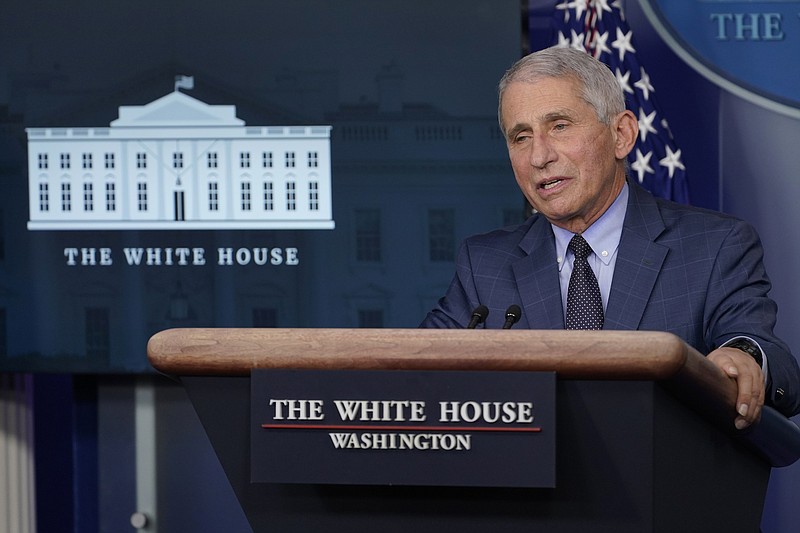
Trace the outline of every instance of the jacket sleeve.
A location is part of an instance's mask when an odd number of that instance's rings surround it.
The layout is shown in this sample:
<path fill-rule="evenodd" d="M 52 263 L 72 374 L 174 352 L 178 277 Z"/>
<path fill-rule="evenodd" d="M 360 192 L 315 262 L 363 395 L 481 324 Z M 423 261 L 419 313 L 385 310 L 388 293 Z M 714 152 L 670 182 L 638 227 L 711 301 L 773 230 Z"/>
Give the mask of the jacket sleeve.
<path fill-rule="evenodd" d="M 753 227 L 746 223 L 737 221 L 726 236 L 719 250 L 707 292 L 706 313 L 706 341 L 709 346 L 718 347 L 735 336 L 745 336 L 753 338 L 762 348 L 767 360 L 766 402 L 788 417 L 800 413 L 800 366 L 786 344 L 774 334 L 778 306 L 768 295 L 771 285 L 763 263 L 763 249 L 758 235 Z"/>

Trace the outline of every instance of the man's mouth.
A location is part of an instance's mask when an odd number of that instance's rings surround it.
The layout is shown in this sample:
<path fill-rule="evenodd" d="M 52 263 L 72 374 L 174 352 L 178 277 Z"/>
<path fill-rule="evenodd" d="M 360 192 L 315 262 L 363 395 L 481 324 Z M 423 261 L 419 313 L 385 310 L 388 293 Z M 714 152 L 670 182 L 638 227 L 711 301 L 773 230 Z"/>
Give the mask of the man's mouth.
<path fill-rule="evenodd" d="M 555 187 L 563 181 L 562 179 L 556 179 L 548 181 L 547 181 L 541 184 L 540 187 L 546 190 L 547 190 L 551 189 Z"/>

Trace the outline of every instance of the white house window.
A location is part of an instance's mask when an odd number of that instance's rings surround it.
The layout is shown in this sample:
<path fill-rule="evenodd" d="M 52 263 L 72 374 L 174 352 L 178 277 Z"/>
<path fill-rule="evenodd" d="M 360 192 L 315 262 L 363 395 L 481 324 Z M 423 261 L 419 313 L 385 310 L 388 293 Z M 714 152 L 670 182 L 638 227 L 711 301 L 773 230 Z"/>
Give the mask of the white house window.
<path fill-rule="evenodd" d="M 114 169 L 115 167 L 115 154 L 113 153 L 105 153 L 105 168 L 108 169 Z"/>
<path fill-rule="evenodd" d="M 116 196 L 115 183 L 111 182 L 107 182 L 105 187 L 106 193 L 106 210 L 110 212 L 116 211 Z"/>
<path fill-rule="evenodd" d="M 429 260 L 436 262 L 449 262 L 453 261 L 455 253 L 455 213 L 453 209 L 431 209 L 428 214 L 429 238 Z"/>
<path fill-rule="evenodd" d="M 309 152 L 308 153 L 308 167 L 311 168 L 317 168 L 319 165 L 318 154 L 319 153 L 315 151 L 311 151 Z"/>
<path fill-rule="evenodd" d="M 286 206 L 288 211 L 292 211 L 296 210 L 296 186 L 295 182 L 287 182 L 286 191 Z"/>
<path fill-rule="evenodd" d="M 4 307 L 0 309 L 0 356 L 8 356 L 7 339 L 7 321 L 6 310 Z"/>
<path fill-rule="evenodd" d="M 296 166 L 295 161 L 295 152 L 291 151 L 293 152 L 286 152 L 285 155 L 285 164 L 286 168 L 293 168 Z"/>
<path fill-rule="evenodd" d="M 39 210 L 42 212 L 49 212 L 49 185 L 46 183 L 39 183 Z"/>
<path fill-rule="evenodd" d="M 355 219 L 355 244 L 356 260 L 360 262 L 379 262 L 381 258 L 381 217 L 379 209 L 358 209 L 354 211 Z"/>
<path fill-rule="evenodd" d="M 319 183 L 315 181 L 309 182 L 309 210 L 314 211 L 319 211 Z"/>
<path fill-rule="evenodd" d="M 147 154 L 143 152 L 140 152 L 136 154 L 136 168 L 139 169 L 143 169 L 147 168 Z"/>
<path fill-rule="evenodd" d="M 181 152 L 177 152 L 173 153 L 173 168 L 180 169 L 178 168 L 183 168 L 183 153 Z"/>
<path fill-rule="evenodd" d="M 241 185 L 241 206 L 243 211 L 250 211 L 252 207 L 251 200 L 251 186 L 250 182 L 243 182 Z"/>
<path fill-rule="evenodd" d="M 92 212 L 94 207 L 93 202 L 93 184 L 89 182 L 83 184 L 83 206 L 85 212 Z"/>
<path fill-rule="evenodd" d="M 252 326 L 256 328 L 272 328 L 277 327 L 278 321 L 278 314 L 276 308 L 252 308 Z"/>
<path fill-rule="evenodd" d="M 207 167 L 210 168 L 218 168 L 218 156 L 217 152 L 209 152 L 207 155 Z"/>
<path fill-rule="evenodd" d="M 215 212 L 219 210 L 219 201 L 218 182 L 210 182 L 208 188 L 208 192 L 209 210 Z"/>
<path fill-rule="evenodd" d="M 250 168 L 250 153 L 248 152 L 241 152 L 240 155 L 240 168 Z"/>
<path fill-rule="evenodd" d="M 44 153 L 40 153 L 39 155 L 38 153 L 38 168 L 41 169 L 48 169 L 48 154 Z"/>
<path fill-rule="evenodd" d="M 138 211 L 142 212 L 147 211 L 148 207 L 148 201 L 147 182 L 138 182 L 137 185 L 137 207 Z"/>
<path fill-rule="evenodd" d="M 502 210 L 502 216 L 501 227 L 520 224 L 524 221 L 525 217 L 525 209 L 518 207 L 508 208 Z"/>
<path fill-rule="evenodd" d="M 62 211 L 67 212 L 71 211 L 71 183 L 62 183 L 61 190 L 61 203 Z"/>
<path fill-rule="evenodd" d="M 110 351 L 110 329 L 109 310 L 105 307 L 87 307 L 85 310 L 85 333 L 87 358 L 108 358 Z"/>
<path fill-rule="evenodd" d="M 268 182 L 264 182 L 264 211 L 274 211 L 274 184 L 270 181 L 266 181 Z"/>
<path fill-rule="evenodd" d="M 92 169 L 93 167 L 93 157 L 91 153 L 83 153 L 82 156 L 82 168 L 85 169 Z"/>
<path fill-rule="evenodd" d="M 269 152 L 266 151 L 262 153 L 262 164 L 263 168 L 272 168 L 273 166 L 273 154 L 270 150 Z"/>
<path fill-rule="evenodd" d="M 70 169 L 70 154 L 66 153 L 61 153 L 60 156 L 60 165 L 62 169 Z"/>
<path fill-rule="evenodd" d="M 384 311 L 381 309 L 358 309 L 358 328 L 382 328 L 384 325 Z"/>

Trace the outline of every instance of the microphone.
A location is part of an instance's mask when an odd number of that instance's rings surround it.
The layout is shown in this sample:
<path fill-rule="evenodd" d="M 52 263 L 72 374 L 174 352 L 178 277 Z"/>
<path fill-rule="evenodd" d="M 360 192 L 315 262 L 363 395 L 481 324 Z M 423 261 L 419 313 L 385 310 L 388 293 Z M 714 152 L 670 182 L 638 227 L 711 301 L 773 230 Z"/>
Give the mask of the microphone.
<path fill-rule="evenodd" d="M 484 305 L 479 305 L 473 310 L 472 314 L 471 319 L 466 329 L 475 329 L 477 325 L 483 323 L 486 319 L 489 313 L 488 308 Z"/>
<path fill-rule="evenodd" d="M 506 311 L 505 318 L 505 322 L 502 329 L 509 329 L 517 322 L 518 322 L 521 316 L 521 308 L 515 304 L 511 304 Z"/>

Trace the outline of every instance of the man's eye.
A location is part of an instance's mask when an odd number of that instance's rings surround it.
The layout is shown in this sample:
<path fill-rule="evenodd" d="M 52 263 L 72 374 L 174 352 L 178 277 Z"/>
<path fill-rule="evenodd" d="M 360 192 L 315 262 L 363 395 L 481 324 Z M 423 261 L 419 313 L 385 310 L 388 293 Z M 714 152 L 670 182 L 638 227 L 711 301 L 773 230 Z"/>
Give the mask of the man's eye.
<path fill-rule="evenodd" d="M 567 124 L 565 123 L 558 123 L 554 125 L 554 130 L 558 131 L 562 131 L 566 129 L 567 128 Z"/>

